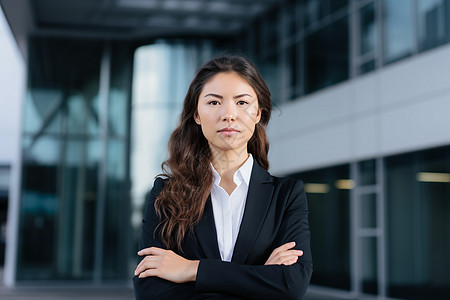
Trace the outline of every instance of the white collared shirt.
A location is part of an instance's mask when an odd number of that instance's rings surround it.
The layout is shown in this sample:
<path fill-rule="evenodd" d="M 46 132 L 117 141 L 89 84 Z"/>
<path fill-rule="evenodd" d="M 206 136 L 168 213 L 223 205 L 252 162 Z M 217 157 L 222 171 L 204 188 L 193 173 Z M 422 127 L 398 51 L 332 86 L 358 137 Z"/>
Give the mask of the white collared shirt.
<path fill-rule="evenodd" d="M 211 163 L 214 179 L 211 194 L 211 198 L 215 223 L 219 249 L 222 261 L 231 261 L 235 245 L 239 231 L 244 211 L 248 190 L 253 164 L 253 158 L 251 154 L 241 167 L 237 170 L 233 176 L 233 180 L 236 185 L 236 187 L 230 195 L 219 185 L 221 178 Z"/>

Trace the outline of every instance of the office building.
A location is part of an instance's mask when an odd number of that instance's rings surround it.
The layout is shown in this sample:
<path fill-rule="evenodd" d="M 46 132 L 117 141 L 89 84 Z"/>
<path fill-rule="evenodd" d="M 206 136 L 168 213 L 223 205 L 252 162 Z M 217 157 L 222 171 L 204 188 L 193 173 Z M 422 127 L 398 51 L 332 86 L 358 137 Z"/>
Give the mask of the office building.
<path fill-rule="evenodd" d="M 223 51 L 243 53 L 256 63 L 271 88 L 275 107 L 268 131 L 271 144 L 269 156 L 272 174 L 294 176 L 304 180 L 309 201 L 314 267 L 312 286 L 320 292 L 352 297 L 376 295 L 383 299 L 441 299 L 450 294 L 450 43 L 450 2 L 445 0 L 359 0 L 237 1 L 233 0 L 195 1 L 156 0 L 84 1 L 54 1 L 0 0 L 1 5 L 27 65 L 27 85 L 23 108 L 20 163 L 20 177 L 10 185 L 18 196 L 9 199 L 8 232 L 5 273 L 6 283 L 64 281 L 101 284 L 113 281 L 128 282 L 135 259 L 136 240 L 145 196 L 165 156 L 168 135 L 176 123 L 186 89 L 197 67 L 209 58 Z"/>

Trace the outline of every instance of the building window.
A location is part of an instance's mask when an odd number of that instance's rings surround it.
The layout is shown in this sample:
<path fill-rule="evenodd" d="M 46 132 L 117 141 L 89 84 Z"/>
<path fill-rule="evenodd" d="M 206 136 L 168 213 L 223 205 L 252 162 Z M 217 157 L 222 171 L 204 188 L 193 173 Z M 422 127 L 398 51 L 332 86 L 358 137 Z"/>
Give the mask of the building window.
<path fill-rule="evenodd" d="M 440 45 L 448 41 L 450 33 L 449 31 L 450 27 L 450 2 L 445 0 L 418 0 L 417 7 L 418 12 L 419 50 L 426 50 Z"/>
<path fill-rule="evenodd" d="M 393 62 L 409 56 L 413 54 L 415 45 L 414 33 L 413 10 L 413 1 L 383 0 L 383 34 L 384 62 L 387 63 Z"/>
<path fill-rule="evenodd" d="M 280 99 L 279 88 L 280 79 L 279 74 L 279 70 L 278 53 L 271 55 L 265 60 L 260 69 L 262 75 L 268 86 L 271 93 L 272 101 L 275 103 L 279 103 Z"/>
<path fill-rule="evenodd" d="M 388 273 L 388 292 L 391 297 L 406 299 L 442 299 L 450 295 L 450 174 L 450 147 L 445 147 L 408 154 L 393 156 L 386 159 L 386 188 L 388 255 L 387 269 Z"/>
<path fill-rule="evenodd" d="M 359 67 L 358 74 L 363 74 L 371 71 L 375 69 L 376 65 L 375 63 L 377 50 L 377 29 L 375 15 L 375 6 L 374 2 L 371 2 L 360 8 L 358 15 L 358 23 L 357 25 L 359 29 L 359 41 L 357 57 Z"/>
<path fill-rule="evenodd" d="M 306 71 L 305 75 L 306 85 L 306 93 L 310 93 L 337 83 L 345 80 L 349 78 L 349 42 L 348 17 L 344 17 L 313 33 L 306 38 L 305 43 L 305 63 Z"/>
<path fill-rule="evenodd" d="M 304 181 L 310 213 L 309 217 L 311 232 L 311 242 L 314 264 L 314 270 L 311 282 L 314 284 L 347 290 L 350 290 L 350 224 L 349 205 L 350 201 L 349 170 L 349 164 L 296 174 L 293 176 Z"/>
<path fill-rule="evenodd" d="M 287 64 L 288 74 L 288 80 L 287 93 L 288 99 L 294 99 L 300 95 L 300 89 L 301 81 L 300 72 L 303 67 L 299 65 L 300 51 L 300 44 L 295 43 L 286 49 Z"/>

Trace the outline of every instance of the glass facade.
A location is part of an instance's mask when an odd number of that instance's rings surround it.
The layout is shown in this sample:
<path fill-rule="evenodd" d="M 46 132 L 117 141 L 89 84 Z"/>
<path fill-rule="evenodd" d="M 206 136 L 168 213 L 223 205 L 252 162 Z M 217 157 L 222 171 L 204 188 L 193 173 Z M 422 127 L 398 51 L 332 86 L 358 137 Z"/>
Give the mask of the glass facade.
<path fill-rule="evenodd" d="M 17 280 L 81 279 L 87 280 L 123 279 L 128 277 L 128 261 L 120 258 L 129 256 L 129 243 L 123 242 L 129 240 L 128 165 L 131 65 L 129 46 L 113 43 L 56 39 L 34 38 L 29 41 L 29 69 L 27 95 L 24 108 L 22 155 L 23 154 L 17 274 Z"/>
<path fill-rule="evenodd" d="M 450 38 L 450 2 L 445 0 L 341 0 L 337 1 L 327 0 L 292 0 L 284 2 L 277 8 L 256 20 L 237 37 L 235 45 L 256 62 L 269 84 L 275 101 L 280 102 L 299 99 L 303 96 L 377 69 L 383 66 L 449 42 Z"/>
<path fill-rule="evenodd" d="M 292 176 L 304 180 L 310 211 L 311 244 L 314 257 L 314 271 L 312 279 L 313 284 L 347 290 L 361 294 L 369 294 L 398 299 L 446 299 L 450 292 L 450 146 L 352 163 L 345 165 L 297 173 Z"/>

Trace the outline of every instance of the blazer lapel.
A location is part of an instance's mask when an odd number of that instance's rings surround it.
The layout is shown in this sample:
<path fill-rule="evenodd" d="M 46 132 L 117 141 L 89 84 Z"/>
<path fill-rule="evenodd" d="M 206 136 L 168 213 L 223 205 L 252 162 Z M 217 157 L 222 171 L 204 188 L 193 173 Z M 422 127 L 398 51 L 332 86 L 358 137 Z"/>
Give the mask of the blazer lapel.
<path fill-rule="evenodd" d="M 218 246 L 217 237 L 213 212 L 212 207 L 211 196 L 209 196 L 206 203 L 203 216 L 202 218 L 194 230 L 196 234 L 199 244 L 203 251 L 206 258 L 216 258 L 221 259 L 219 250 Z"/>
<path fill-rule="evenodd" d="M 271 184 L 273 180 L 269 173 L 258 164 L 255 159 L 253 166 L 243 217 L 233 254 L 232 261 L 240 264 L 244 263 L 257 237 L 264 220 L 271 201 L 274 188 L 273 184 Z"/>

